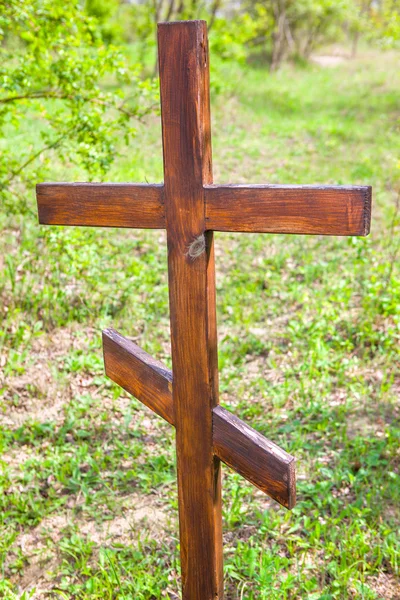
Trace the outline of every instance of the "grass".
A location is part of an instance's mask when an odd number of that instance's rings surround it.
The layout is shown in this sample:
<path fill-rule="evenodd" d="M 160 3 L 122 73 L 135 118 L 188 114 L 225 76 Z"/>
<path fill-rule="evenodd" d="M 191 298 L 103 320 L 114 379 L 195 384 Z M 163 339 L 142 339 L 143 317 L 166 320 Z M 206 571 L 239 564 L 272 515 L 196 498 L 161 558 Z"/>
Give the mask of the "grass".
<path fill-rule="evenodd" d="M 227 600 L 292 599 L 400 599 L 399 559 L 400 477 L 400 395 L 399 143 L 398 55 L 368 53 L 332 69 L 286 67 L 273 76 L 262 69 L 224 65 L 214 74 L 213 89 L 225 82 L 213 102 L 213 133 L 215 182 L 327 183 L 372 184 L 374 189 L 372 235 L 366 239 L 226 234 L 216 235 L 221 403 L 298 458 L 298 505 L 288 513 L 225 468 L 223 487 L 226 590 Z M 1 215 L 1 310 L 0 355 L 1 459 L 0 598 L 54 598 L 146 600 L 179 597 L 179 553 L 173 431 L 103 376 L 100 330 L 110 324 L 170 365 L 166 247 L 164 232 L 47 228 L 37 226 L 32 190 L 32 216 Z M 118 181 L 161 181 L 162 175 L 160 124 L 156 117 L 139 129 L 136 143 L 117 160 L 108 179 Z M 53 179 L 74 181 L 84 176 L 72 165 L 68 170 L 54 162 Z M 22 146 L 27 138 L 23 131 L 11 141 Z"/>

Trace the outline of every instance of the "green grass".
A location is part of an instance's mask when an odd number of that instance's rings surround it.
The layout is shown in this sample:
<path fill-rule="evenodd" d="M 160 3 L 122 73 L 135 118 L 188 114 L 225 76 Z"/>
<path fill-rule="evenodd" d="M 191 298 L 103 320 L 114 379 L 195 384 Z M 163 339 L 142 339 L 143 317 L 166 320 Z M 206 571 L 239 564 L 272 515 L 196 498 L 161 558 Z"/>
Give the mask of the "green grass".
<path fill-rule="evenodd" d="M 400 281 L 399 264 L 400 120 L 398 55 L 369 53 L 334 69 L 286 67 L 272 77 L 266 70 L 225 65 L 214 73 L 213 90 L 223 81 L 224 87 L 213 101 L 214 174 L 216 182 L 329 183 L 374 185 L 372 235 L 366 239 L 229 234 L 216 236 L 221 401 L 250 424 L 298 458 L 298 505 L 288 513 L 225 468 L 223 485 L 226 591 L 227 600 L 399 598 L 400 440 Z M 103 376 L 100 329 L 110 324 L 170 365 L 166 247 L 164 232 L 47 228 L 37 226 L 31 191 L 32 215 L 1 215 L 0 272 L 1 313 L 0 350 L 1 461 L 0 598 L 57 598 L 146 600 L 179 597 L 179 553 L 173 431 Z M 162 175 L 160 124 L 156 117 L 140 128 L 134 146 L 123 150 L 108 178 L 117 181 L 161 181 Z M 53 179 L 74 181 L 85 177 L 73 166 L 67 169 L 54 162 Z M 36 128 L 34 122 L 10 142 L 23 147 Z"/>

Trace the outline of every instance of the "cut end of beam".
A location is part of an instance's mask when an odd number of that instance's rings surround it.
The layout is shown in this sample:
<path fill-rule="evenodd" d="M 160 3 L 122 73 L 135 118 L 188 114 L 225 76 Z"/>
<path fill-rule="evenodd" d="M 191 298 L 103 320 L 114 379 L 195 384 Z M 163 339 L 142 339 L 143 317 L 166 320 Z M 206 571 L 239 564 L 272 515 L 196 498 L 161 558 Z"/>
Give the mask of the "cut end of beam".
<path fill-rule="evenodd" d="M 164 27 L 173 27 L 174 29 L 178 26 L 182 26 L 181 27 L 186 29 L 191 26 L 194 27 L 200 25 L 203 27 L 207 25 L 207 22 L 204 20 L 192 19 L 194 20 L 178 21 L 162 21 L 157 23 L 157 28 Z"/>
<path fill-rule="evenodd" d="M 363 235 L 365 236 L 369 235 L 370 231 L 371 220 L 372 204 L 372 186 L 365 186 L 364 191 L 364 231 Z"/>

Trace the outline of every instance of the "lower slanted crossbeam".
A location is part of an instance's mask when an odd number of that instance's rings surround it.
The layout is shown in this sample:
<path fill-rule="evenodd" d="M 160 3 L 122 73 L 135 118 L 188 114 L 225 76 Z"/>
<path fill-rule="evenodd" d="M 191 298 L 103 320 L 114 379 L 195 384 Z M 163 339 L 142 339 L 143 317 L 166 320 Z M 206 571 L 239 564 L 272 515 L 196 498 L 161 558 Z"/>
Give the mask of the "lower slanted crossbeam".
<path fill-rule="evenodd" d="M 296 492 L 295 469 L 295 458 L 290 455 L 225 409 L 217 405 L 213 410 L 213 451 L 217 457 L 286 508 L 291 509 L 295 504 Z M 114 330 L 108 329 L 103 332 L 103 346 L 106 375 L 174 426 L 174 415 L 172 395 L 173 378 L 171 370 Z"/>

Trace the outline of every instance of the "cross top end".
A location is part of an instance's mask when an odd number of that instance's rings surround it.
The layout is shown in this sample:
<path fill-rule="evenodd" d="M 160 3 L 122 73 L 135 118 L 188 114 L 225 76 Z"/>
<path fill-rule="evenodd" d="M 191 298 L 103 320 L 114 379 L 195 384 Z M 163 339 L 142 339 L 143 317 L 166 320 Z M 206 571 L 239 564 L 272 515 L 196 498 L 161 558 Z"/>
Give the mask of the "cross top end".
<path fill-rule="evenodd" d="M 106 373 L 114 381 L 176 427 L 176 433 L 183 600 L 221 600 L 223 596 L 220 461 L 224 462 L 285 507 L 292 508 L 295 503 L 295 459 L 218 404 L 218 380 L 213 231 L 339 235 L 367 235 L 370 227 L 371 187 L 362 186 L 212 185 L 212 177 L 208 47 L 206 21 L 183 21 L 158 24 L 158 33 L 164 172 L 164 184 L 46 183 L 37 185 L 39 220 L 42 224 L 167 229 L 169 291 L 173 372 L 111 328 L 103 332 L 103 348 Z"/>

